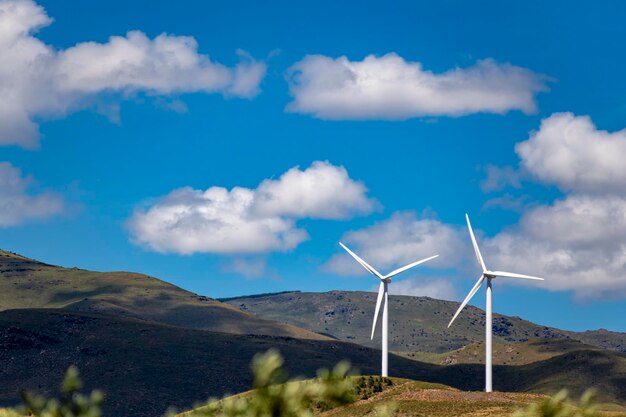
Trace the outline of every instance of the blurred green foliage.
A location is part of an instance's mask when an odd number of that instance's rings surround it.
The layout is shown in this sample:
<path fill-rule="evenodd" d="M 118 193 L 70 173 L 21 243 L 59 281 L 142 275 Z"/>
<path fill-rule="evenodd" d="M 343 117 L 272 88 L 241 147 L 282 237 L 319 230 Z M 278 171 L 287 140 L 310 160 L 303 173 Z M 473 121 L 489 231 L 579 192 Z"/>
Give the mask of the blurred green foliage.
<path fill-rule="evenodd" d="M 355 396 L 355 388 L 351 380 L 347 378 L 350 367 L 348 362 L 341 362 L 331 370 L 319 370 L 317 378 L 310 381 L 298 382 L 290 382 L 283 366 L 283 359 L 276 350 L 270 350 L 266 353 L 255 355 L 252 364 L 252 370 L 254 377 L 253 386 L 254 390 L 251 395 L 227 398 L 220 401 L 212 401 L 206 406 L 195 411 L 193 416 L 230 417 L 312 417 L 315 409 L 323 411 L 338 405 L 354 402 Z"/>
<path fill-rule="evenodd" d="M 363 377 L 359 377 L 356 383 L 356 388 L 355 392 L 358 399 L 367 399 L 383 391 L 384 387 L 393 385 L 393 381 L 389 378 L 384 377 L 380 376 L 370 376 L 366 377 L 362 376 Z"/>
<path fill-rule="evenodd" d="M 18 411 L 20 415 L 43 417 L 101 417 L 101 405 L 104 399 L 103 394 L 99 391 L 94 391 L 88 396 L 78 392 L 82 387 L 82 382 L 79 377 L 78 370 L 74 367 L 70 367 L 67 371 L 64 379 L 62 383 L 60 393 L 58 398 L 49 398 L 28 392 L 23 392 L 22 397 L 24 404 Z"/>
<path fill-rule="evenodd" d="M 210 401 L 207 405 L 185 414 L 194 417 L 313 417 L 315 412 L 325 411 L 341 405 L 352 403 L 357 399 L 366 399 L 383 391 L 384 387 L 393 385 L 393 381 L 388 378 L 370 376 L 355 378 L 349 378 L 350 365 L 346 362 L 340 362 L 331 370 L 320 370 L 316 379 L 305 381 L 289 380 L 280 354 L 275 350 L 270 350 L 265 353 L 256 355 L 252 361 L 253 383 L 253 391 L 241 395 Z M 36 416 L 41 417 L 102 417 L 101 406 L 105 397 L 100 391 L 93 391 L 89 396 L 79 393 L 83 386 L 75 367 L 70 367 L 65 376 L 58 397 L 50 398 L 27 392 L 22 393 L 24 406 L 17 410 L 6 409 L 0 410 L 0 417 Z M 567 390 L 562 390 L 557 394 L 513 413 L 510 417 L 599 417 L 595 401 L 596 392 L 592 390 L 586 391 L 577 402 L 570 399 Z M 385 402 L 372 410 L 377 417 L 387 417 L 393 415 L 396 410 L 395 403 Z"/>
<path fill-rule="evenodd" d="M 587 390 L 581 397 L 577 404 L 569 398 L 568 391 L 564 389 L 555 395 L 540 402 L 533 404 L 522 410 L 515 412 L 511 417 L 596 417 L 599 415 L 596 408 L 595 401 L 596 397 L 596 393 L 593 389 Z"/>

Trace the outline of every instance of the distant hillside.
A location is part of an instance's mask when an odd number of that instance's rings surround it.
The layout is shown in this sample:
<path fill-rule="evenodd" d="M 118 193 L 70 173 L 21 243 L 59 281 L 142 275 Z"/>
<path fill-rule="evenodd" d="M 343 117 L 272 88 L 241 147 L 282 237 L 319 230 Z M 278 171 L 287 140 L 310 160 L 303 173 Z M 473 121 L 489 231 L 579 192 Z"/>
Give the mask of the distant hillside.
<path fill-rule="evenodd" d="M 315 339 L 324 339 L 325 337 L 300 328 L 251 315 L 229 305 L 207 297 L 197 295 L 155 278 L 140 274 L 127 272 L 96 272 L 74 268 L 64 268 L 47 264 L 5 251 L 0 252 L 0 310 L 19 308 L 60 308 L 77 311 L 106 313 L 186 327 L 241 334 L 258 334 Z"/>
<path fill-rule="evenodd" d="M 367 292 L 332 291 L 324 293 L 296 292 L 273 294 L 261 296 L 224 299 L 223 301 L 246 312 L 268 319 L 279 320 L 320 333 L 332 335 L 340 340 L 348 341 L 371 347 L 380 347 L 380 330 L 371 341 L 370 337 L 376 294 Z M 484 339 L 485 314 L 483 310 L 468 305 L 450 329 L 446 328 L 459 303 L 423 297 L 390 296 L 389 335 L 390 350 L 401 352 L 427 352 L 442 353 L 455 350 Z M 520 318 L 494 314 L 494 343 L 526 342 L 533 339 L 563 339 L 570 338 L 592 345 L 626 353 L 626 333 L 598 331 L 580 333 L 564 331 L 535 324 Z"/>
<path fill-rule="evenodd" d="M 605 329 L 598 329 L 600 330 L 595 330 L 580 332 L 570 332 L 564 331 L 565 334 L 575 339 L 587 344 L 601 347 L 620 352 L 626 352 L 626 333 L 611 332 Z"/>
<path fill-rule="evenodd" d="M 291 375 L 314 376 L 317 369 L 332 366 L 341 359 L 349 359 L 363 374 L 376 374 L 379 370 L 381 352 L 358 345 L 336 341 L 302 340 L 284 337 L 237 335 L 174 327 L 135 319 L 53 309 L 23 309 L 0 312 L 0 363 L 4 364 L 0 377 L 0 406 L 15 404 L 21 387 L 48 393 L 56 389 L 66 368 L 73 364 L 78 366 L 87 384 L 86 389 L 101 388 L 107 393 L 105 415 L 149 417 L 161 416 L 169 405 L 182 410 L 191 408 L 196 402 L 217 396 L 244 391 L 250 387 L 249 363 L 254 354 L 275 346 L 281 351 Z M 598 386 L 604 402 L 626 404 L 626 358 L 622 355 L 599 351 L 582 350 L 523 366 L 494 366 L 494 387 L 499 390 L 553 393 L 563 387 L 570 388 L 576 396 L 588 386 Z M 483 385 L 483 367 L 479 365 L 459 365 L 441 366 L 414 361 L 391 355 L 389 372 L 394 376 L 450 385 L 463 390 L 480 391 Z"/>
<path fill-rule="evenodd" d="M 601 348 L 588 345 L 573 339 L 561 338 L 557 339 L 532 339 L 526 342 L 506 343 L 493 343 L 493 360 L 494 364 L 511 365 L 524 365 L 552 358 L 559 355 L 579 350 L 601 350 Z M 394 352 L 398 355 L 423 362 L 443 365 L 476 363 L 477 364 L 484 364 L 485 352 L 484 342 L 473 342 L 461 348 L 444 353 L 424 352 Z"/>

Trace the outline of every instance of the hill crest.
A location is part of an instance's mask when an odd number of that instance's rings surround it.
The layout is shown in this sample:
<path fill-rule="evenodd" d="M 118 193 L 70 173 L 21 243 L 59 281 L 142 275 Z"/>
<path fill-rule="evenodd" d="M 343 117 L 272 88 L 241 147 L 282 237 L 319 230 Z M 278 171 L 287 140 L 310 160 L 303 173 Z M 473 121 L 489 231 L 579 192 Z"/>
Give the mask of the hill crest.
<path fill-rule="evenodd" d="M 97 272 L 76 268 L 66 268 L 49 264 L 3 250 L 0 255 L 0 310 L 27 308 L 53 308 L 94 313 L 111 314 L 184 327 L 240 334 L 260 334 L 322 340 L 326 337 L 295 326 L 258 317 L 244 312 L 230 305 L 205 296 L 195 294 L 159 279 L 142 274 L 129 272 Z"/>
<path fill-rule="evenodd" d="M 376 348 L 380 345 L 380 335 L 376 334 L 374 340 L 370 340 L 371 323 L 376 297 L 376 293 L 357 291 L 331 291 L 323 293 L 303 292 L 287 292 L 254 297 L 232 298 L 224 301 L 244 311 L 269 319 L 279 320 L 320 333 L 328 334 L 342 340 Z M 390 349 L 399 352 L 414 352 L 418 351 L 440 353 L 449 352 L 483 340 L 485 320 L 484 310 L 468 305 L 463 315 L 459 316 L 455 326 L 448 328 L 448 322 L 458 307 L 458 303 L 425 297 L 401 296 L 391 295 L 389 299 L 391 311 L 389 329 Z M 586 344 L 626 353 L 626 333 L 602 331 L 572 332 L 536 324 L 518 317 L 494 314 L 493 327 L 494 341 L 502 343 L 525 342 L 534 339 L 574 339 Z M 283 315 L 284 309 L 296 314 Z"/>

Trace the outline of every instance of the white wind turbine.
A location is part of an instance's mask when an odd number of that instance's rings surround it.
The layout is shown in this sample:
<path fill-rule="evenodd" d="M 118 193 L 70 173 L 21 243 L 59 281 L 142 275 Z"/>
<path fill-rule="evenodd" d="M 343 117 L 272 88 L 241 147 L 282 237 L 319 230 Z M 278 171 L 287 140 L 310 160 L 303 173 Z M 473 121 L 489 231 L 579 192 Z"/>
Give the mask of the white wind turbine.
<path fill-rule="evenodd" d="M 485 363 L 485 392 L 492 392 L 492 286 L 491 282 L 493 278 L 499 277 L 518 278 L 534 280 L 544 280 L 543 278 L 501 271 L 491 271 L 486 268 L 475 238 L 467 213 L 466 218 L 469 232 L 477 259 L 482 269 L 482 273 L 478 280 L 458 309 L 448 325 L 448 329 L 462 310 L 476 293 L 485 279 L 487 283 L 486 292 L 486 315 L 485 344 L 486 348 Z"/>
<path fill-rule="evenodd" d="M 372 328 L 371 339 L 373 339 L 374 334 L 381 305 L 383 302 L 382 333 L 382 370 L 381 374 L 384 378 L 388 376 L 388 285 L 391 281 L 392 277 L 418 265 L 438 257 L 438 255 L 432 256 L 399 268 L 384 276 L 377 271 L 342 243 L 338 243 L 362 266 L 369 272 L 376 277 L 380 279 L 380 284 Z"/>

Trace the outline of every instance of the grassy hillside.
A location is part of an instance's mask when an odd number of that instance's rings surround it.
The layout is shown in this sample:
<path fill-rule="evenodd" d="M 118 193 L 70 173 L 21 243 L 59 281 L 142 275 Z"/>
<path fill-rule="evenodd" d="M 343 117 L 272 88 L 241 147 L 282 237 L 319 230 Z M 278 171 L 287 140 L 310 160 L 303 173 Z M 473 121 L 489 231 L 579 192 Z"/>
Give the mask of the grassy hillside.
<path fill-rule="evenodd" d="M 400 415 L 406 417 L 448 417 L 452 416 L 465 417 L 510 417 L 513 412 L 530 404 L 539 401 L 546 396 L 539 394 L 517 393 L 504 393 L 498 392 L 490 393 L 461 391 L 451 387 L 440 384 L 435 384 L 399 378 L 391 378 L 391 385 L 382 384 L 382 392 L 373 393 L 359 388 L 360 381 L 366 381 L 368 377 L 352 377 L 356 387 L 356 401 L 350 404 L 333 408 L 329 410 L 311 409 L 317 417 L 349 417 L 375 415 L 376 408 L 384 404 L 393 403 L 396 408 L 395 415 Z M 193 410 L 179 414 L 175 417 L 201 417 L 204 407 L 199 407 Z M 601 411 L 597 417 L 626 417 L 626 412 L 613 412 Z M 254 391 L 249 391 L 239 396 L 250 396 Z M 302 384 L 308 381 L 300 381 L 291 384 Z"/>
<path fill-rule="evenodd" d="M 370 337 L 376 294 L 368 292 L 331 291 L 326 293 L 293 292 L 227 299 L 221 300 L 257 316 L 275 320 L 281 320 L 318 333 L 329 334 L 341 340 L 348 341 L 371 347 L 380 347 L 380 332 L 376 333 L 373 342 Z M 390 296 L 389 335 L 390 350 L 401 352 L 427 352 L 442 353 L 455 350 L 484 339 L 485 311 L 468 305 L 450 329 L 446 327 L 458 307 L 459 303 L 433 299 L 426 297 Z M 494 343 L 526 342 L 532 339 L 558 339 L 571 338 L 589 344 L 626 353 L 626 333 L 599 331 L 580 333 L 564 331 L 535 324 L 520 318 L 494 314 Z M 294 314 L 284 315 L 284 311 L 289 311 Z"/>
<path fill-rule="evenodd" d="M 523 365 L 548 359 L 566 353 L 579 350 L 600 350 L 601 348 L 593 347 L 572 339 L 533 339 L 525 342 L 511 343 L 494 343 L 493 348 L 493 360 L 494 364 L 511 365 Z M 422 352 L 394 352 L 398 355 L 419 361 L 443 365 L 466 363 L 484 364 L 485 351 L 484 342 L 473 342 L 459 349 L 444 353 Z"/>
<path fill-rule="evenodd" d="M 582 332 L 563 332 L 573 338 L 589 345 L 599 346 L 604 348 L 621 352 L 626 352 L 626 333 L 622 333 L 612 332 L 605 329 L 600 329 L 598 330 L 594 330 Z"/>
<path fill-rule="evenodd" d="M 231 306 L 206 297 L 197 295 L 155 278 L 130 272 L 96 272 L 74 268 L 64 268 L 47 264 L 5 251 L 0 252 L 0 310 L 19 308 L 61 308 L 77 311 L 105 313 L 154 321 L 178 326 L 241 334 L 260 334 L 315 339 L 324 339 L 324 337 L 309 331 L 288 324 L 276 322 L 251 315 Z"/>
<path fill-rule="evenodd" d="M 303 340 L 285 337 L 237 335 L 176 327 L 129 318 L 54 309 L 20 309 L 0 312 L 0 363 L 4 364 L 0 377 L 0 406 L 14 404 L 18 399 L 21 388 L 47 393 L 55 392 L 66 369 L 73 364 L 77 365 L 88 390 L 99 388 L 106 392 L 105 415 L 150 417 L 161 416 L 170 405 L 182 409 L 190 409 L 197 401 L 247 390 L 251 383 L 249 364 L 255 354 L 275 347 L 280 350 L 292 375 L 314 376 L 317 369 L 331 366 L 341 359 L 349 358 L 355 366 L 367 373 L 375 373 L 379 365 L 379 352 L 356 345 L 333 341 Z M 390 363 L 404 373 L 414 375 L 430 373 L 432 366 L 394 357 Z"/>
<path fill-rule="evenodd" d="M 302 340 L 285 337 L 238 335 L 175 327 L 135 319 L 55 309 L 22 309 L 0 312 L 0 362 L 4 365 L 0 377 L 0 406 L 13 404 L 19 397 L 19 388 L 25 388 L 49 393 L 55 390 L 66 368 L 73 364 L 78 366 L 87 384 L 87 389 L 100 388 L 107 392 L 106 415 L 159 416 L 171 405 L 188 410 L 198 401 L 217 396 L 244 391 L 250 386 L 249 364 L 254 354 L 276 346 L 281 351 L 291 375 L 314 376 L 317 369 L 332 366 L 341 359 L 349 359 L 363 374 L 377 374 L 380 364 L 380 352 L 358 345 L 337 341 Z M 566 386 L 577 394 L 589 386 L 598 386 L 604 402 L 626 404 L 626 357 L 602 351 L 581 350 L 524 366 L 494 366 L 494 385 L 497 390 L 552 393 Z M 391 355 L 390 360 L 390 373 L 395 376 L 449 385 L 465 390 L 480 391 L 483 385 L 483 366 L 467 364 L 443 366 L 418 362 Z"/>

